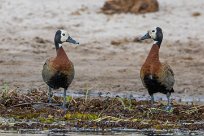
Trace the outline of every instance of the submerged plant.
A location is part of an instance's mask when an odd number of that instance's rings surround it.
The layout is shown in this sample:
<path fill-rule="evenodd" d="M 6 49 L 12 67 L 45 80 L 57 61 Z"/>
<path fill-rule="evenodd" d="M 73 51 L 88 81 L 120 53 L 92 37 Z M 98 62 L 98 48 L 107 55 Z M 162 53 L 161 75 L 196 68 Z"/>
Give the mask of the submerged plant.
<path fill-rule="evenodd" d="M 132 107 L 132 103 L 131 99 L 118 98 L 118 99 L 121 103 L 124 109 L 127 109 L 131 111 L 132 109 L 133 111 Z"/>
<path fill-rule="evenodd" d="M 98 115 L 93 113 L 78 113 L 80 112 L 72 113 L 68 112 L 65 116 L 65 119 L 68 120 L 93 120 L 98 119 Z"/>
<path fill-rule="evenodd" d="M 3 84 L 1 93 L 0 93 L 2 98 L 7 98 L 9 93 L 9 87 L 8 83 L 4 82 Z"/>
<path fill-rule="evenodd" d="M 47 119 L 46 117 L 39 117 L 39 121 L 42 123 L 50 124 L 56 121 L 57 120 L 53 118 L 55 117 L 51 115 L 48 115 Z"/>
<path fill-rule="evenodd" d="M 72 101 L 73 97 L 71 96 L 66 96 L 66 102 L 69 103 Z"/>

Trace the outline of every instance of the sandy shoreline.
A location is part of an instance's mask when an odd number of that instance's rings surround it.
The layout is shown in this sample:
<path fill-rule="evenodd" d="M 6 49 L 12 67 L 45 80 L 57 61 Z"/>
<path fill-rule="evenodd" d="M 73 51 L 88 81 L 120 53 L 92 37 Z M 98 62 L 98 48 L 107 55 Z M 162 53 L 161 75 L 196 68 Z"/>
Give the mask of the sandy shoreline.
<path fill-rule="evenodd" d="M 204 1 L 200 0 L 175 0 L 169 1 L 163 0 L 159 0 L 160 6 L 159 12 L 141 15 L 127 14 L 120 14 L 109 16 L 100 12 L 100 6 L 101 8 L 105 0 L 91 0 L 87 1 L 79 0 L 77 2 L 61 0 L 59 1 L 50 1 L 46 0 L 33 2 L 25 0 L 11 1 L 13 0 L 3 0 L 0 6 L 1 19 L 0 26 L 1 31 L 0 36 L 1 43 L 0 48 L 0 85 L 2 86 L 3 82 L 7 82 L 9 86 L 15 88 L 17 87 L 24 90 L 38 87 L 46 89 L 46 85 L 43 83 L 41 75 L 42 66 L 47 58 L 55 55 L 53 41 L 53 37 L 56 30 L 62 28 L 67 30 L 73 38 L 77 39 L 81 44 L 77 46 L 65 44 L 64 47 L 69 57 L 74 62 L 76 73 L 75 78 L 70 87 L 71 90 L 79 90 L 83 91 L 87 89 L 103 91 L 124 92 L 135 92 L 135 94 L 148 95 L 142 84 L 139 77 L 139 71 L 151 47 L 152 42 L 147 42 L 143 43 L 137 42 L 133 42 L 134 38 L 140 36 L 153 26 L 159 26 L 163 28 L 164 34 L 164 40 L 161 47 L 160 54 L 161 61 L 167 61 L 171 66 L 175 73 L 176 84 L 175 85 L 175 96 L 184 97 L 182 96 L 204 97 L 204 42 L 203 27 L 204 21 L 203 17 L 204 13 L 203 11 Z M 200 16 L 191 16 L 196 12 L 202 13 Z M 118 44 L 112 44 L 116 41 Z"/>

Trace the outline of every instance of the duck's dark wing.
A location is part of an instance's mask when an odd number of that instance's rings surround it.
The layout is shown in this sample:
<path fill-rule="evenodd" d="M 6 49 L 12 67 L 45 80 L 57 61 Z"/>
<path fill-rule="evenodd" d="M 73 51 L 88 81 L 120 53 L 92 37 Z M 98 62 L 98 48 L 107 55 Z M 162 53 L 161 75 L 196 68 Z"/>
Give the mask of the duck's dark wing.
<path fill-rule="evenodd" d="M 145 67 L 143 65 L 140 71 L 140 76 L 143 86 L 146 87 L 146 84 L 144 82 L 145 71 Z"/>
<path fill-rule="evenodd" d="M 162 84 L 160 85 L 164 85 L 166 88 L 166 90 L 173 91 L 173 86 L 175 82 L 173 70 L 171 68 L 167 63 L 162 63 L 161 68 L 158 74 L 158 81 Z"/>
<path fill-rule="evenodd" d="M 51 78 L 56 74 L 57 70 L 55 70 L 52 66 L 53 59 L 51 57 L 49 60 L 48 58 L 43 66 L 42 74 L 43 80 L 46 84 L 48 84 Z"/>

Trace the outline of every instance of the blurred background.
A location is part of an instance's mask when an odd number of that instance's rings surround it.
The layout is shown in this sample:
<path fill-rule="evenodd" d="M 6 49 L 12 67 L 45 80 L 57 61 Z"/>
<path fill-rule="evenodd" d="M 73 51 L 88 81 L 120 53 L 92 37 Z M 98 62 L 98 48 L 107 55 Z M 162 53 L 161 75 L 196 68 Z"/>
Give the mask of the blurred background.
<path fill-rule="evenodd" d="M 75 78 L 70 87 L 70 92 L 78 92 L 86 90 L 102 92 L 126 93 L 139 95 L 148 96 L 147 92 L 143 86 L 139 75 L 140 69 L 146 58 L 154 41 L 141 42 L 137 39 L 149 29 L 158 26 L 163 29 L 164 37 L 160 52 L 160 61 L 169 63 L 174 71 L 176 82 L 173 97 L 191 98 L 196 101 L 203 99 L 204 95 L 204 26 L 203 28 L 204 20 L 204 0 L 137 0 L 118 0 L 105 2 L 105 0 L 79 0 L 75 1 L 71 0 L 37 0 L 33 1 L 29 0 L 1 0 L 0 5 L 0 42 L 0 83 L 1 89 L 5 84 L 11 88 L 18 89 L 23 91 L 35 88 L 48 89 L 42 79 L 41 73 L 42 67 L 46 59 L 56 55 L 53 42 L 55 32 L 59 29 L 66 29 L 72 37 L 80 42 L 80 46 L 71 45 L 66 43 L 63 46 L 68 56 L 75 65 Z"/>

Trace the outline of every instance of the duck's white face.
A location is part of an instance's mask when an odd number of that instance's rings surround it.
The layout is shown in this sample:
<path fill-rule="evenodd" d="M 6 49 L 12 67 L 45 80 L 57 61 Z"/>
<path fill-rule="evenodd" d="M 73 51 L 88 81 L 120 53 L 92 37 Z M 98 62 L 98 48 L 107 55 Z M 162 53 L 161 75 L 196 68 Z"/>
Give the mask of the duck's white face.
<path fill-rule="evenodd" d="M 61 30 L 61 39 L 60 39 L 62 43 L 67 41 L 67 40 L 69 36 L 68 32 L 64 30 Z"/>
<path fill-rule="evenodd" d="M 141 40 L 150 39 L 150 38 L 154 40 L 156 42 L 154 43 L 160 46 L 161 42 L 162 42 L 163 36 L 162 29 L 159 27 L 155 27 L 157 28 L 154 28 L 150 30 L 148 30 L 148 31 L 145 35 L 140 38 Z"/>
<path fill-rule="evenodd" d="M 57 49 L 62 46 L 62 43 L 67 42 L 74 44 L 79 44 L 79 42 L 78 42 L 73 39 L 71 38 L 73 37 L 70 37 L 67 31 L 63 30 L 57 30 L 56 34 L 55 35 L 54 41 L 56 46 L 56 50 Z"/>
<path fill-rule="evenodd" d="M 154 28 L 148 31 L 149 35 L 151 38 L 152 39 L 156 39 L 157 37 L 156 33 L 157 35 L 157 30 L 158 29 Z"/>

